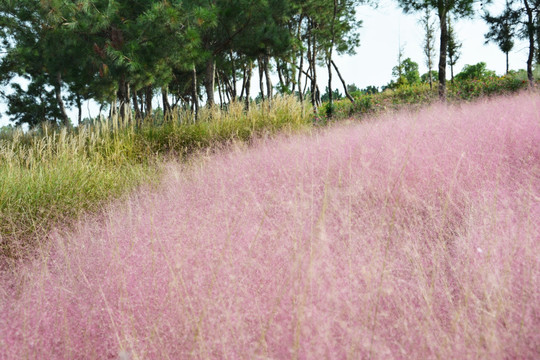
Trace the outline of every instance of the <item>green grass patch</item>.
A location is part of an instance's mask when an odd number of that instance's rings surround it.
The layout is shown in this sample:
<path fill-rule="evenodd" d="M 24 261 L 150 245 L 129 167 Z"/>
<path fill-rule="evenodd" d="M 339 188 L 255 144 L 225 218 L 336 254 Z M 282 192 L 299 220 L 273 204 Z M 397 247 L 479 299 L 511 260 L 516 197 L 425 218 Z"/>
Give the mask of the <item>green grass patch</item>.
<path fill-rule="evenodd" d="M 334 102 L 333 113 L 336 119 L 354 116 L 361 116 L 377 114 L 390 110 L 398 110 L 402 108 L 422 107 L 438 101 L 438 83 L 434 82 L 432 89 L 425 83 L 401 86 L 378 93 L 372 94 L 357 94 L 354 104 L 345 98 Z M 521 71 L 499 77 L 495 76 L 478 79 L 455 80 L 454 82 L 447 81 L 447 99 L 451 102 L 469 101 L 484 97 L 509 94 L 524 90 L 528 85 L 525 74 Z M 322 104 L 320 113 L 326 115 L 328 104 Z M 540 78 L 540 74 L 536 74 L 538 79 Z"/>

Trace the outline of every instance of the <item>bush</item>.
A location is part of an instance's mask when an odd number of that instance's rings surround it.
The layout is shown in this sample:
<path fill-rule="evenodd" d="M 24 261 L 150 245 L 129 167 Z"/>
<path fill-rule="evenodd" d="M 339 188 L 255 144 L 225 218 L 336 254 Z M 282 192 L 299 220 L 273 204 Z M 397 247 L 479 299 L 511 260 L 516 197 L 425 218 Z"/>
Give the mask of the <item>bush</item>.
<path fill-rule="evenodd" d="M 399 109 L 403 107 L 414 107 L 423 106 L 438 101 L 438 82 L 434 81 L 432 90 L 427 83 L 394 86 L 396 82 L 391 82 L 391 88 L 387 87 L 385 91 L 378 93 L 367 94 L 363 92 L 354 94 L 355 104 L 346 99 L 334 102 L 334 108 L 333 117 L 338 119 L 355 115 L 360 116 L 380 113 L 389 109 Z M 471 78 L 459 79 L 447 83 L 447 100 L 454 101 L 471 100 L 485 96 L 503 95 L 517 92 L 526 89 L 528 85 L 526 72 L 522 71 L 511 73 L 502 77 L 492 76 L 492 72 L 485 69 L 485 63 L 480 63 L 475 66 L 468 66 L 467 73 Z M 482 78 L 472 78 L 479 74 Z M 326 103 L 320 109 L 326 109 Z"/>
<path fill-rule="evenodd" d="M 491 70 L 486 69 L 486 62 L 480 62 L 474 65 L 466 65 L 460 73 L 455 76 L 455 79 L 459 81 L 465 80 L 482 79 L 496 76 L 495 72 Z"/>
<path fill-rule="evenodd" d="M 527 88 L 528 82 L 513 75 L 507 75 L 500 77 L 492 77 L 480 79 L 470 79 L 458 81 L 448 84 L 448 98 L 452 100 L 469 100 L 485 96 L 502 95 L 516 92 Z"/>

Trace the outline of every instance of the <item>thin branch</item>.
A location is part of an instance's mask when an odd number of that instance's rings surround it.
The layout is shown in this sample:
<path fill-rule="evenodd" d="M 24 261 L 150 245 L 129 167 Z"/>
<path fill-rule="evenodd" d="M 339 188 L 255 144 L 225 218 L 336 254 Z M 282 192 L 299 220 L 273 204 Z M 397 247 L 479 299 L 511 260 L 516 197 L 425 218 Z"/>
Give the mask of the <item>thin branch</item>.
<path fill-rule="evenodd" d="M 341 74 L 333 60 L 332 59 L 331 63 L 336 71 L 343 85 L 345 93 L 347 97 L 353 104 L 355 103 L 354 99 L 349 93 L 345 82 Z"/>

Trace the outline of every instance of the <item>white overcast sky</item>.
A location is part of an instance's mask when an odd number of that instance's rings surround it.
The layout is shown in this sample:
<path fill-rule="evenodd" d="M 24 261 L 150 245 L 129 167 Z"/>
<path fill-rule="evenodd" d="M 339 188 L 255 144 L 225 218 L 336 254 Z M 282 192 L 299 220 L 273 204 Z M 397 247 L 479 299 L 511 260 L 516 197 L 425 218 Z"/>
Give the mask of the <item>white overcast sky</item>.
<path fill-rule="evenodd" d="M 387 84 L 392 78 L 392 68 L 396 65 L 400 43 L 404 51 L 404 58 L 409 57 L 420 65 L 420 73 L 425 73 L 428 68 L 424 65 L 425 59 L 423 53 L 422 43 L 424 38 L 424 32 L 419 22 L 421 13 L 404 14 L 394 0 L 381 0 L 376 8 L 362 6 L 358 8 L 357 17 L 363 21 L 360 33 L 361 43 L 355 56 L 343 56 L 336 58 L 336 63 L 348 83 L 354 83 L 360 88 L 364 88 L 369 85 L 381 86 Z M 458 38 L 463 44 L 461 57 L 454 69 L 455 73 L 459 72 L 465 64 L 475 64 L 481 61 L 486 62 L 488 69 L 495 70 L 497 74 L 505 74 L 505 55 L 498 49 L 497 45 L 492 43 L 485 45 L 484 35 L 487 31 L 487 27 L 480 17 L 482 13 L 481 8 L 477 7 L 474 19 L 462 19 L 454 23 Z M 510 69 L 525 69 L 528 50 L 526 42 L 522 41 L 517 41 L 510 55 Z M 496 0 L 487 8 L 498 14 L 504 5 L 504 0 Z M 5 112 L 5 105 L 0 103 L 0 127 L 10 122 Z M 319 69 L 320 90 L 325 88 L 327 80 L 325 69 Z M 334 76 L 333 88 L 339 88 L 343 93 L 339 80 Z M 97 116 L 96 106 L 90 105 L 91 116 Z M 83 117 L 88 116 L 87 103 L 83 108 Z M 252 94 L 258 91 L 258 84 L 254 81 Z M 76 112 L 73 108 L 70 114 L 75 121 Z M 436 67 L 438 63 L 438 57 L 435 62 Z"/>

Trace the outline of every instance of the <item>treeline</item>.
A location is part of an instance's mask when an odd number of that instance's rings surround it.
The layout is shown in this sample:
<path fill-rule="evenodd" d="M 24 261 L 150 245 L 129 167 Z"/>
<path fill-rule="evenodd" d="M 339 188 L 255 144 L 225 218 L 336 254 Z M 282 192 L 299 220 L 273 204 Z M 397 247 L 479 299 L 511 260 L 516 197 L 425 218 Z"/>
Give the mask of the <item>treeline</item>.
<path fill-rule="evenodd" d="M 139 121 L 152 114 L 152 100 L 159 95 L 166 115 L 178 107 L 190 107 L 196 116 L 201 100 L 212 106 L 219 96 L 220 102 L 243 101 L 248 108 L 252 82 L 259 81 L 261 99 L 271 99 L 275 89 L 282 93 L 297 93 L 301 99 L 307 95 L 315 107 L 321 104 L 316 65 L 336 68 L 333 59 L 334 54 L 353 53 L 359 42 L 358 30 L 361 24 L 354 15 L 359 0 L 259 0 L 205 0 L 177 1 L 87 0 L 74 1 L 66 0 L 21 0 L 15 1 L 1 0 L 0 5 L 0 36 L 2 40 L 3 56 L 0 62 L 0 80 L 4 85 L 12 81 L 12 92 L 2 94 L 9 106 L 8 113 L 17 124 L 25 123 L 32 126 L 48 120 L 57 121 L 66 126 L 71 124 L 65 109 L 76 105 L 81 120 L 83 102 L 90 99 L 109 107 L 111 114 L 128 121 Z M 30 82 L 26 90 L 12 80 L 18 76 Z M 271 71 L 277 72 L 279 84 L 272 84 Z"/>
<path fill-rule="evenodd" d="M 335 54 L 353 54 L 359 43 L 360 20 L 356 19 L 356 10 L 359 4 L 376 4 L 376 0 L 126 0 L 0 0 L 0 90 L 12 85 L 9 91 L 0 91 L 0 95 L 8 104 L 8 114 L 15 123 L 33 126 L 48 121 L 70 126 L 66 108 L 77 107 L 81 123 L 83 102 L 94 100 L 110 111 L 109 115 L 130 122 L 139 122 L 153 114 L 153 100 L 159 96 L 165 117 L 181 107 L 191 109 L 196 118 L 201 103 L 209 105 L 243 101 L 248 108 L 252 97 L 270 101 L 275 92 L 297 95 L 301 101 L 309 101 L 316 113 L 322 103 L 317 68 L 326 67 L 329 75 L 327 84 L 321 88 L 334 89 L 332 82 L 338 77 L 346 96 L 354 103 L 354 97 L 347 92 L 347 83 L 333 61 Z M 446 98 L 446 66 L 450 65 L 453 78 L 453 68 L 459 56 L 459 45 L 455 40 L 450 20 L 474 16 L 475 4 L 483 0 L 396 0 L 404 11 L 423 14 L 422 22 L 425 32 L 424 43 L 429 84 L 437 82 L 439 98 Z M 540 0 L 507 0 L 504 10 L 499 16 L 485 12 L 481 15 L 491 28 L 485 39 L 496 42 L 507 57 L 517 37 L 529 40 L 528 81 L 533 84 L 532 67 L 540 42 Z M 401 62 L 401 50 L 396 74 L 398 86 L 407 64 Z M 326 91 L 327 115 L 332 115 L 333 91 Z M 261 93 L 253 94 L 252 82 L 258 82 Z M 20 77 L 26 79 L 28 86 L 20 86 Z M 439 48 L 435 48 L 435 39 L 439 39 Z"/>

